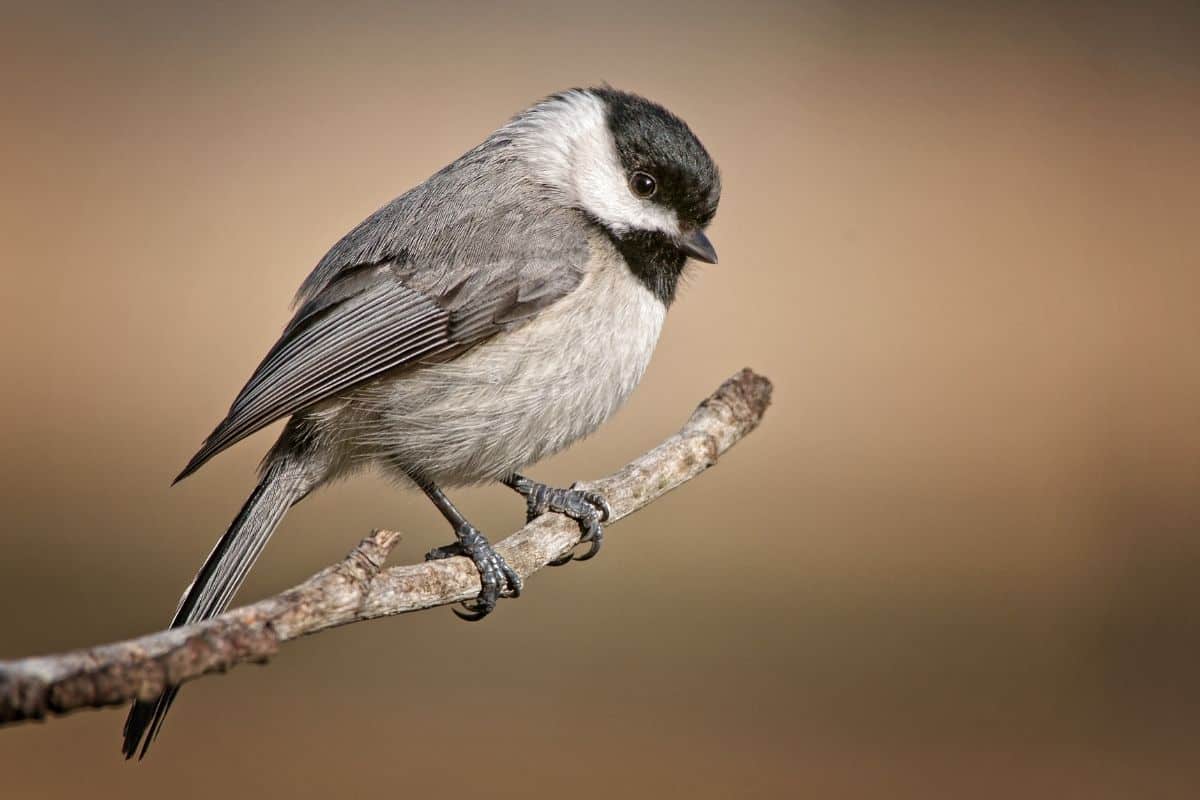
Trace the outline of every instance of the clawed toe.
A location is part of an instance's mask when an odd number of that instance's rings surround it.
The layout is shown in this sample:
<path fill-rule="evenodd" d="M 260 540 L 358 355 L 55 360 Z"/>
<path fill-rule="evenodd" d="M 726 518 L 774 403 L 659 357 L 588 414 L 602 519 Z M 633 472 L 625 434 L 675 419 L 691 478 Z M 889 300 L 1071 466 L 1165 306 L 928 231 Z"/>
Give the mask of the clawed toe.
<path fill-rule="evenodd" d="M 425 556 L 425 561 L 441 560 L 454 557 L 467 555 L 459 542 L 455 542 L 450 544 L 433 548 Z"/>
<path fill-rule="evenodd" d="M 456 532 L 459 538 L 458 542 L 432 549 L 426 556 L 426 560 L 438 560 L 458 556 L 465 556 L 471 559 L 480 572 L 481 589 L 477 598 L 463 603 L 463 611 L 453 609 L 455 614 L 465 621 L 479 621 L 493 611 L 500 597 L 519 598 L 523 587 L 523 582 L 519 574 L 508 565 L 477 530 L 469 526 L 465 526 Z"/>
<path fill-rule="evenodd" d="M 612 507 L 606 498 L 597 492 L 589 490 L 582 490 L 576 489 L 574 483 L 568 491 L 579 494 L 583 500 L 599 512 L 599 522 L 607 522 L 612 518 L 613 514 Z"/>
<path fill-rule="evenodd" d="M 569 553 L 548 563 L 551 566 L 561 566 L 572 560 L 585 561 L 591 559 L 599 552 L 603 537 L 603 523 L 611 519 L 613 515 L 612 507 L 604 496 L 595 491 L 575 488 L 563 489 L 551 487 L 534 482 L 522 476 L 515 475 L 505 483 L 524 496 L 527 502 L 527 522 L 549 511 L 562 514 L 576 521 L 581 529 L 581 542 L 589 543 L 589 549 L 577 557 Z"/>
<path fill-rule="evenodd" d="M 523 586 L 522 578 L 504 562 L 502 558 L 493 552 L 490 557 L 476 563 L 480 570 L 482 588 L 477 600 L 462 603 L 463 610 L 451 609 L 461 619 L 472 622 L 481 620 L 493 611 L 500 596 L 515 598 L 520 596 Z"/>
<path fill-rule="evenodd" d="M 435 548 L 427 553 L 426 560 L 438 560 L 458 556 L 466 556 L 472 560 L 479 572 L 481 587 L 478 597 L 462 604 L 465 611 L 454 611 L 461 618 L 468 621 L 477 621 L 490 614 L 501 596 L 519 597 L 522 589 L 522 579 L 492 547 L 485 537 L 466 520 L 440 488 L 433 482 L 418 474 L 410 474 L 411 478 L 425 493 L 454 527 L 457 541 L 453 544 Z"/>

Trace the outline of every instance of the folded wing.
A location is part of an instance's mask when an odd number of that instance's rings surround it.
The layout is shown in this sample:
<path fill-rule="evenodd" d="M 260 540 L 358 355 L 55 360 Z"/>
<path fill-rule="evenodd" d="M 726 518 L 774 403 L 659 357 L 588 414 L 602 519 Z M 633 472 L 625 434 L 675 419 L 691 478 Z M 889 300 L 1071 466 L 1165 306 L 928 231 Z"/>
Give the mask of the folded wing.
<path fill-rule="evenodd" d="M 476 272 L 435 297 L 411 287 L 389 264 L 348 270 L 304 304 L 232 404 L 229 412 L 176 479 L 182 480 L 227 447 L 274 422 L 379 375 L 463 348 L 522 322 L 578 285 L 583 273 L 565 264 L 557 270 L 493 269 Z"/>

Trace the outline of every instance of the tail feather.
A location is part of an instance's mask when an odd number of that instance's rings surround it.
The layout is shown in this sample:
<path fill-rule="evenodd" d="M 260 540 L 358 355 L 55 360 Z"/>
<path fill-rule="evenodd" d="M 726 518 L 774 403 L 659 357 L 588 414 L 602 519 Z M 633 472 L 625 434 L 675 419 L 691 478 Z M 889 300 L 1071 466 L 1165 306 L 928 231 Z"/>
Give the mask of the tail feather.
<path fill-rule="evenodd" d="M 285 456 L 277 459 L 268 466 L 260 482 L 228 529 L 210 553 L 193 582 L 185 591 L 170 626 L 174 628 L 208 619 L 224 611 L 273 532 L 288 509 L 312 488 L 307 484 L 303 467 Z M 143 758 L 160 730 L 166 714 L 179 691 L 178 687 L 171 687 L 153 701 L 134 701 L 125 724 L 122 753 L 129 759 L 140 751 L 139 758 Z"/>

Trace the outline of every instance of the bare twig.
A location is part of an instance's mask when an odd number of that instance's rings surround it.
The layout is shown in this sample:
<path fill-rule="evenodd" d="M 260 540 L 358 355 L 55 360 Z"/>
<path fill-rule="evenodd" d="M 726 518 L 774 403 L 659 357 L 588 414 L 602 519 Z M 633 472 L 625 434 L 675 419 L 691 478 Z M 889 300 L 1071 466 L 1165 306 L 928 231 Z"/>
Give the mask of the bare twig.
<path fill-rule="evenodd" d="M 40 718 L 81 708 L 121 704 L 136 698 L 150 700 L 168 687 L 248 661 L 261 662 L 276 652 L 281 642 L 344 624 L 455 603 L 475 597 L 481 588 L 477 571 L 468 559 L 461 557 L 383 569 L 384 561 L 401 536 L 391 531 L 377 531 L 362 541 L 343 561 L 325 569 L 293 589 L 245 607 L 234 609 L 204 622 L 107 645 L 55 655 L 0 662 L 0 724 Z M 771 382 L 747 369 L 730 378 L 697 408 L 680 432 L 610 476 L 586 486 L 606 495 L 618 520 L 703 472 L 724 452 L 757 426 L 770 400 Z M 549 514 L 538 518 L 498 544 L 496 549 L 522 577 L 527 577 L 574 547 L 581 537 L 577 524 L 559 515 Z"/>

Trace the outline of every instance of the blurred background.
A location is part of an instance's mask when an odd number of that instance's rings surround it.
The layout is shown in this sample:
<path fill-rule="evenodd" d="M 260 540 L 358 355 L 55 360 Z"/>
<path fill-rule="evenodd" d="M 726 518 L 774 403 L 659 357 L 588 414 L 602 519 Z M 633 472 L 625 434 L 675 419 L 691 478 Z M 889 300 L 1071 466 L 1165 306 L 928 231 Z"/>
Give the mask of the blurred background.
<path fill-rule="evenodd" d="M 147 761 L 126 765 L 118 753 L 124 710 L 90 712 L 0 731 L 0 774 L 9 797 L 327 797 L 365 794 L 555 797 L 1196 796 L 1200 697 L 1200 262 L 1200 27 L 1194 5 L 905 4 L 849 1 L 781 3 L 448 3 L 215 6 L 123 2 L 7 8 L 0 30 L 0 230 L 3 246 L 0 622 L 0 659 L 50 652 L 137 635 L 163 626 L 193 573 L 253 485 L 255 465 L 278 429 L 255 436 L 172 490 L 169 485 L 287 321 L 290 295 L 326 249 L 361 218 L 472 146 L 519 109 L 557 89 L 606 81 L 661 101 L 689 121 L 724 170 L 724 200 L 711 232 L 722 263 L 694 270 L 639 392 L 602 433 L 531 472 L 557 484 L 605 474 L 671 433 L 722 379 L 748 364 L 776 381 L 776 400 L 762 427 L 708 473 L 613 529 L 601 559 L 541 574 L 483 625 L 461 625 L 445 609 L 345 628 L 287 646 L 271 663 L 188 685 Z M 339 557 L 374 526 L 407 532 L 393 560 L 410 563 L 449 535 L 430 503 L 373 477 L 318 492 L 289 515 L 239 597 L 244 602 L 286 588 Z M 522 503 L 501 487 L 454 495 L 479 526 L 498 538 L 522 522 Z"/>

